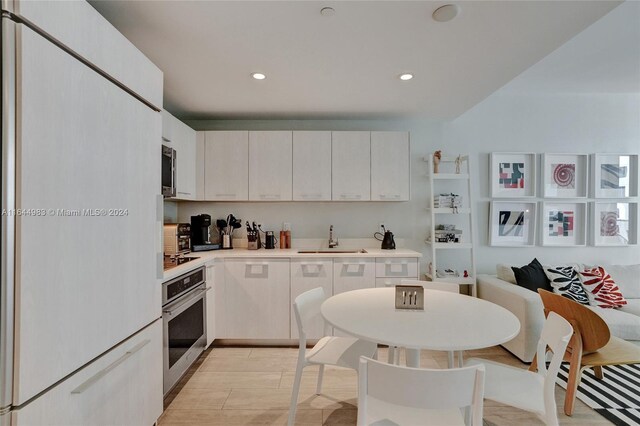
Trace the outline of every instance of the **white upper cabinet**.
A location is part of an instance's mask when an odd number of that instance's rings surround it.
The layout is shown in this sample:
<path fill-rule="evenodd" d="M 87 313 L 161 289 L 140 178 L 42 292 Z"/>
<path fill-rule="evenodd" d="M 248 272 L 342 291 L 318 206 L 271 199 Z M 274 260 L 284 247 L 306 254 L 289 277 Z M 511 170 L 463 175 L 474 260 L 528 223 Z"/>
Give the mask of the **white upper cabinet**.
<path fill-rule="evenodd" d="M 249 201 L 275 201 L 292 200 L 292 131 L 251 131 L 249 135 Z"/>
<path fill-rule="evenodd" d="M 176 184 L 176 199 L 196 200 L 196 132 L 188 126 L 163 109 L 162 113 L 163 128 L 163 143 L 171 147 L 176 150 L 177 169 Z"/>
<path fill-rule="evenodd" d="M 371 132 L 371 201 L 408 201 L 410 197 L 410 157 L 409 136 L 408 132 Z"/>
<path fill-rule="evenodd" d="M 245 131 L 205 131 L 204 196 L 205 200 L 218 201 L 229 201 L 248 200 L 248 184 L 249 132 Z"/>
<path fill-rule="evenodd" d="M 293 201 L 331 201 L 331 131 L 293 131 Z"/>
<path fill-rule="evenodd" d="M 338 201 L 363 201 L 370 200 L 370 157 L 371 151 L 370 132 L 332 132 L 332 199 Z"/>

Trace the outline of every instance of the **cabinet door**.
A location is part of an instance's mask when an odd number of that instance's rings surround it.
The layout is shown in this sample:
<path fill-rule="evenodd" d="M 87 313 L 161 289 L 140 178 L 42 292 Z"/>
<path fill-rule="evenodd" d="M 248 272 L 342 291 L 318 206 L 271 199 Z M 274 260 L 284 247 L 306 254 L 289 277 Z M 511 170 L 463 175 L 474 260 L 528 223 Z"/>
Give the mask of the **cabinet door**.
<path fill-rule="evenodd" d="M 332 132 L 332 199 L 339 201 L 363 201 L 370 200 L 370 132 Z"/>
<path fill-rule="evenodd" d="M 25 26 L 20 24 L 21 42 L 19 48 L 21 71 L 18 87 L 21 105 L 17 118 L 19 128 L 17 180 L 20 184 L 17 197 L 19 208 L 66 209 L 56 216 L 17 216 L 16 295 L 22 308 L 16 310 L 16 355 L 20 361 L 15 365 L 14 378 L 19 385 L 14 393 L 14 404 L 18 406 L 70 374 L 161 316 L 161 300 L 157 253 L 160 230 L 156 221 L 160 176 L 161 115 Z M 124 216 L 97 216 L 81 214 L 87 208 L 128 209 Z"/>
<path fill-rule="evenodd" d="M 204 179 L 205 171 L 204 173 L 205 161 L 205 132 L 199 130 L 196 134 L 196 141 L 195 164 L 195 180 L 196 178 L 195 187 L 195 200 L 204 200 Z"/>
<path fill-rule="evenodd" d="M 216 296 L 215 289 L 215 270 L 216 268 L 214 262 L 212 262 L 206 266 L 206 285 L 207 289 L 206 298 L 206 347 L 208 347 L 215 339 L 215 297 Z"/>
<path fill-rule="evenodd" d="M 204 182 L 205 199 L 213 201 L 227 201 L 248 200 L 248 158 L 249 152 L 247 131 L 206 131 L 205 136 L 205 159 Z"/>
<path fill-rule="evenodd" d="M 334 278 L 333 295 L 348 291 L 367 288 L 371 288 L 375 287 L 375 259 L 367 258 L 368 259 L 358 258 L 336 258 L 334 261 Z"/>
<path fill-rule="evenodd" d="M 408 201 L 410 197 L 410 155 L 409 134 L 405 132 L 371 132 L 371 201 Z"/>
<path fill-rule="evenodd" d="M 180 121 L 174 118 L 173 131 L 173 136 L 175 141 L 174 148 L 177 154 L 177 173 L 176 198 L 181 199 L 192 200 L 196 198 L 196 132 L 188 126 Z"/>
<path fill-rule="evenodd" d="M 162 338 L 162 320 L 158 320 L 151 325 L 53 387 L 22 408 L 13 412 L 12 425 L 60 425 L 71 426 L 150 425 L 154 424 L 163 411 L 162 378 L 163 371 Z"/>
<path fill-rule="evenodd" d="M 225 259 L 225 293 L 227 338 L 239 339 L 290 339 L 290 271 L 288 259 L 258 259 Z"/>
<path fill-rule="evenodd" d="M 212 291 L 215 297 L 214 315 L 215 329 L 215 338 L 221 339 L 229 337 L 226 326 L 227 314 L 225 279 L 225 263 L 224 259 L 217 259 L 213 262 L 215 263 L 214 274 L 214 286 Z"/>
<path fill-rule="evenodd" d="M 331 201 L 331 132 L 325 131 L 293 131 L 293 201 Z"/>
<path fill-rule="evenodd" d="M 256 201 L 280 201 L 292 199 L 292 131 L 254 131 L 249 133 L 249 200 Z"/>
<path fill-rule="evenodd" d="M 162 122 L 162 139 L 164 143 L 172 147 L 173 137 L 173 117 L 167 110 L 161 110 Z"/>
<path fill-rule="evenodd" d="M 327 298 L 332 296 L 333 288 L 333 261 L 330 259 L 308 259 L 291 259 L 291 290 L 290 294 L 291 306 L 300 294 L 318 287 L 322 287 Z M 310 325 L 306 325 L 307 328 L 306 333 L 308 339 L 319 339 L 325 335 L 325 322 L 320 315 L 312 320 Z M 291 311 L 291 338 L 296 339 L 299 337 L 297 324 L 292 306 Z"/>

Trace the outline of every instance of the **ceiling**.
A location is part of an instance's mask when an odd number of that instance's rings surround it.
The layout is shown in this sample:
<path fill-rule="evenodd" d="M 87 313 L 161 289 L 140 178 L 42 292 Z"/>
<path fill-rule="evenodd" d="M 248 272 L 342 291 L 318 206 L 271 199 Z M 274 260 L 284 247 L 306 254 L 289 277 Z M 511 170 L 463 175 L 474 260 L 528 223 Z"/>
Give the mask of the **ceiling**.
<path fill-rule="evenodd" d="M 164 71 L 165 108 L 182 119 L 270 118 L 375 118 L 419 115 L 434 118 L 454 118 L 470 108 L 557 48 L 618 5 L 617 1 L 480 1 L 456 2 L 461 8 L 460 16 L 448 23 L 434 22 L 431 13 L 446 2 L 414 1 L 111 1 L 95 0 L 90 3 Z M 320 8 L 332 6 L 336 12 L 332 17 L 321 16 Z M 414 80 L 403 82 L 397 76 L 405 71 L 415 74 Z M 259 71 L 267 75 L 267 80 L 255 81 L 249 74 Z"/>

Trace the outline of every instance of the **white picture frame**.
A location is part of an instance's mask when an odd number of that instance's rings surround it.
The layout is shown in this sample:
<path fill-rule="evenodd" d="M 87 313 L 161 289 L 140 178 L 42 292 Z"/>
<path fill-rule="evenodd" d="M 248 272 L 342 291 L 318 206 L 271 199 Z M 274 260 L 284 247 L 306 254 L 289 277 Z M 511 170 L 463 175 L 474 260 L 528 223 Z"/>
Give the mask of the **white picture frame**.
<path fill-rule="evenodd" d="M 536 196 L 536 179 L 537 155 L 533 153 L 514 152 L 510 153 L 506 152 L 496 152 L 490 154 L 490 185 L 491 197 L 496 198 L 530 198 Z"/>
<path fill-rule="evenodd" d="M 588 195 L 588 186 L 589 158 L 588 154 L 550 153 L 543 153 L 541 161 L 543 198 L 586 198 Z"/>
<path fill-rule="evenodd" d="M 638 204 L 634 202 L 612 200 L 604 202 L 591 202 L 591 217 L 592 245 L 597 246 L 623 246 L 636 245 L 638 241 Z"/>
<path fill-rule="evenodd" d="M 531 247 L 535 245 L 536 225 L 536 215 L 537 203 L 526 201 L 492 201 L 490 205 L 489 226 L 489 246 L 517 247 Z"/>
<path fill-rule="evenodd" d="M 542 202 L 540 217 L 540 241 L 542 246 L 570 247 L 573 246 L 585 246 L 587 242 L 587 206 L 586 202 L 568 202 L 561 201 L 557 202 Z"/>
<path fill-rule="evenodd" d="M 592 183 L 592 192 L 594 198 L 629 198 L 638 196 L 638 154 L 592 154 L 592 158 L 591 162 L 592 166 L 591 175 L 593 176 Z"/>

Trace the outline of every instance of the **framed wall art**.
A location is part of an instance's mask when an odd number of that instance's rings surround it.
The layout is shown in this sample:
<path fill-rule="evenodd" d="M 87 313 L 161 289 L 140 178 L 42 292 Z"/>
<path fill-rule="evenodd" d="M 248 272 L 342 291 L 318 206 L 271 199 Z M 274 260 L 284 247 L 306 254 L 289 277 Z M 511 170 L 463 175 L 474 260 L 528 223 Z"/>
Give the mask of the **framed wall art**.
<path fill-rule="evenodd" d="M 583 198 L 587 197 L 588 175 L 588 162 L 589 158 L 587 154 L 545 154 L 542 154 L 542 175 L 543 197 L 548 198 Z"/>
<path fill-rule="evenodd" d="M 559 202 L 543 202 L 541 210 L 541 244 L 544 246 L 586 246 L 587 214 L 587 209 L 586 202 L 577 202 L 573 203 Z"/>
<path fill-rule="evenodd" d="M 592 185 L 594 198 L 625 198 L 638 196 L 638 154 L 592 154 L 592 174 L 593 178 Z"/>
<path fill-rule="evenodd" d="M 536 219 L 536 202 L 513 202 L 493 201 L 490 208 L 489 243 L 492 246 L 529 247 L 535 245 Z"/>
<path fill-rule="evenodd" d="M 596 202 L 592 203 L 592 241 L 594 246 L 624 246 L 637 244 L 638 232 L 638 216 L 637 203 L 611 201 L 613 202 Z"/>
<path fill-rule="evenodd" d="M 536 153 L 491 153 L 490 158 L 490 181 L 491 196 L 496 198 L 525 197 L 535 197 L 536 193 Z"/>

